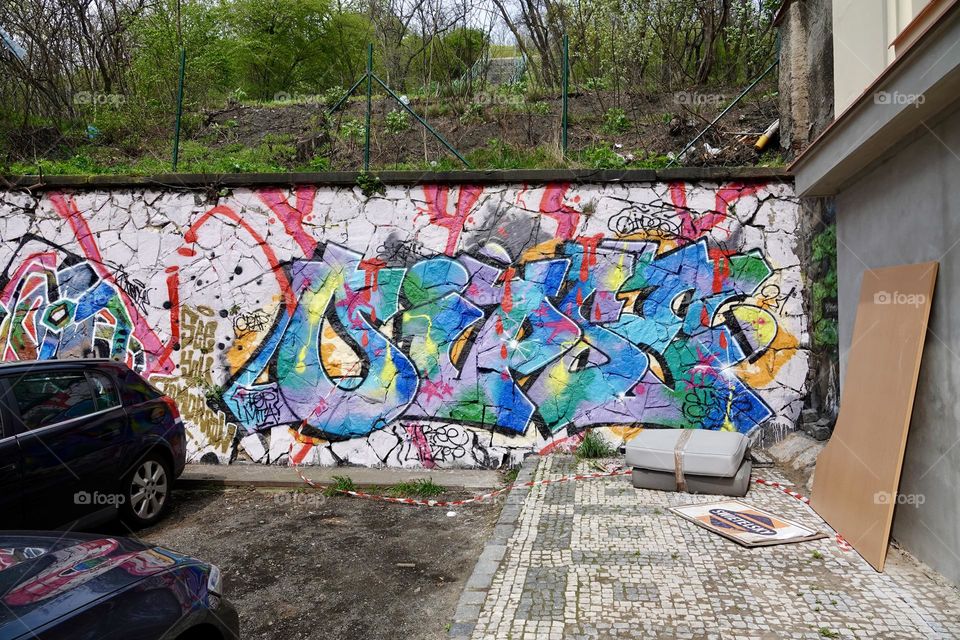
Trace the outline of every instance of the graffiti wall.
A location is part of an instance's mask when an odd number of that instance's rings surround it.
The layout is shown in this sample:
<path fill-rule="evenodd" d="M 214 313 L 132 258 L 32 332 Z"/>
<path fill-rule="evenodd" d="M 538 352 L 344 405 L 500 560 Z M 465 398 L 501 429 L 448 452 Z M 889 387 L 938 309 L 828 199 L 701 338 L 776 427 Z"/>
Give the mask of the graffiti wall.
<path fill-rule="evenodd" d="M 365 197 L 358 189 L 325 187 L 273 188 L 204 194 L 181 191 L 0 192 L 0 355 L 4 361 L 105 356 L 123 360 L 177 401 L 188 432 L 193 460 L 410 466 L 501 466 L 528 454 L 572 446 L 591 428 L 618 444 L 646 427 L 734 430 L 753 435 L 791 428 L 799 416 L 807 363 L 807 323 L 802 311 L 802 282 L 795 247 L 799 208 L 787 184 L 751 182 L 723 184 L 684 183 L 390 187 L 384 196 Z"/>

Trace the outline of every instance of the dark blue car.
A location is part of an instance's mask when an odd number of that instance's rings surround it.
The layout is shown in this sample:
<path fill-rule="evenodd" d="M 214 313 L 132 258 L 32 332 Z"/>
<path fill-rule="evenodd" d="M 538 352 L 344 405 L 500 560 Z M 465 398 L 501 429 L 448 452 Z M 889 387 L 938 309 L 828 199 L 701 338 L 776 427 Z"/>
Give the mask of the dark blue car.
<path fill-rule="evenodd" d="M 68 533 L 0 532 L 0 640 L 31 639 L 54 640 L 224 640 L 239 638 L 239 623 L 236 609 L 223 597 L 220 571 L 217 567 L 163 548 L 148 545 L 128 538 Z"/>
<path fill-rule="evenodd" d="M 184 470 L 186 450 L 184 427 L 175 404 L 125 365 L 109 360 L 88 360 L 35 361 L 0 364 L 0 528 L 30 527 L 45 528 L 87 526 L 119 514 L 133 527 L 149 526 L 161 518 L 168 507 L 172 483 Z"/>

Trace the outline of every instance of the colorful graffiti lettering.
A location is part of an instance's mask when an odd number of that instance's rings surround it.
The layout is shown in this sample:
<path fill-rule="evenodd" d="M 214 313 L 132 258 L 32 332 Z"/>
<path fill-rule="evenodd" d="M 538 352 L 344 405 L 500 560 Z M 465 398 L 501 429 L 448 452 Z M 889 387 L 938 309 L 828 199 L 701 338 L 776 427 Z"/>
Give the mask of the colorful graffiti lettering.
<path fill-rule="evenodd" d="M 0 351 L 4 361 L 80 357 L 106 357 L 123 360 L 134 369 L 143 371 L 148 356 L 136 336 L 130 315 L 116 285 L 101 278 L 88 262 L 60 261 L 55 251 L 30 254 L 11 273 L 5 272 L 0 278 Z"/>
<path fill-rule="evenodd" d="M 735 303 L 756 292 L 773 271 L 757 253 L 726 256 L 719 266 L 702 241 L 657 256 L 657 243 L 584 239 L 558 245 L 558 257 L 515 265 L 497 263 L 499 252 L 424 259 L 408 269 L 388 269 L 363 263 L 360 255 L 330 243 L 317 261 L 295 261 L 289 272 L 298 304 L 292 316 L 282 312 L 259 350 L 234 376 L 222 397 L 246 432 L 282 424 L 302 425 L 305 433 L 327 439 L 360 437 L 399 418 L 456 422 L 523 435 L 532 423 L 549 435 L 565 427 L 631 424 L 749 431 L 772 415 L 762 400 L 729 370 L 736 364 L 761 355 L 777 332 L 774 317 L 762 309 Z M 362 366 L 345 376 L 330 376 L 321 356 L 321 327 L 326 323 L 355 350 Z M 255 384 L 271 364 L 277 381 Z M 399 340 L 390 339 L 397 325 Z"/>
<path fill-rule="evenodd" d="M 612 437 L 629 438 L 641 427 L 724 429 L 750 433 L 774 419 L 793 420 L 799 411 L 805 360 L 795 361 L 806 329 L 799 298 L 798 262 L 789 239 L 797 223 L 796 203 L 761 183 L 706 186 L 675 183 L 617 187 L 557 184 L 540 187 L 427 186 L 402 190 L 391 199 L 356 200 L 352 191 L 319 188 L 265 189 L 236 195 L 208 208 L 187 204 L 182 194 L 166 193 L 148 211 L 161 221 L 157 229 L 138 230 L 134 208 L 80 205 L 81 196 L 43 195 L 38 220 L 7 216 L 0 251 L 0 360 L 109 356 L 124 361 L 176 400 L 188 429 L 193 458 L 282 460 L 293 442 L 302 460 L 334 464 L 345 462 L 431 466 L 499 464 L 515 451 L 552 450 L 590 428 L 604 429 Z M 124 235 L 112 227 L 109 219 L 126 221 Z"/>

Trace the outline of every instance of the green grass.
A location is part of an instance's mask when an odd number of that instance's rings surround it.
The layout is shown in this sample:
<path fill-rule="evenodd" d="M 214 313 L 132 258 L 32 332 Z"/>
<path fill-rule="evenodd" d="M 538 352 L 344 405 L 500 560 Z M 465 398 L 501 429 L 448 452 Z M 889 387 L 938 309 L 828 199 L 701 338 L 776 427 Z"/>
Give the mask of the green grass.
<path fill-rule="evenodd" d="M 564 164 L 555 152 L 543 147 L 523 148 L 512 145 L 497 139 L 491 139 L 487 145 L 468 154 L 467 159 L 474 168 L 481 169 L 513 169 L 524 168 L 528 169 L 549 168 L 555 168 Z"/>
<path fill-rule="evenodd" d="M 337 495 L 343 491 L 355 491 L 356 487 L 352 479 L 346 476 L 333 476 L 331 484 L 326 487 L 323 492 L 326 496 L 331 497 Z"/>
<path fill-rule="evenodd" d="M 208 174 L 309 172 L 351 168 L 332 166 L 328 149 L 321 150 L 313 159 L 297 161 L 295 144 L 289 136 L 269 136 L 260 145 L 249 147 L 239 142 L 217 148 L 196 140 L 182 141 L 177 172 Z M 567 160 L 561 157 L 557 148 L 546 145 L 532 148 L 515 145 L 493 138 L 484 146 L 465 153 L 472 169 L 485 170 L 581 168 L 600 169 L 640 168 L 662 168 L 670 161 L 665 155 L 637 151 L 633 161 L 629 162 L 607 142 L 599 142 L 578 151 L 572 150 Z M 116 148 L 91 144 L 81 148 L 71 157 L 54 160 L 43 159 L 37 162 L 15 162 L 6 167 L 0 166 L 0 174 L 23 175 L 115 175 L 148 176 L 171 172 L 171 157 L 162 153 L 131 159 Z M 387 170 L 410 171 L 452 171 L 466 169 L 455 156 L 448 154 L 429 161 L 412 161 L 373 166 L 372 173 Z M 340 130 L 340 140 L 353 141 L 358 129 L 347 127 Z"/>
<path fill-rule="evenodd" d="M 505 58 L 516 57 L 518 54 L 517 47 L 513 45 L 491 44 L 489 48 L 491 58 Z"/>
<path fill-rule="evenodd" d="M 496 139 L 491 139 L 486 146 L 466 154 L 465 158 L 473 169 L 538 169 L 561 168 L 568 165 L 558 157 L 556 150 L 545 147 L 525 148 L 512 145 Z M 384 170 L 407 171 L 453 171 L 467 169 L 460 161 L 450 154 L 437 159 L 425 162 L 406 162 L 390 164 L 380 168 Z"/>
<path fill-rule="evenodd" d="M 180 148 L 178 170 L 182 173 L 281 173 L 304 168 L 296 165 L 296 147 L 285 136 L 273 136 L 266 139 L 259 145 L 251 147 L 238 143 L 215 149 L 196 141 L 183 141 Z M 171 172 L 171 159 L 167 157 L 143 157 L 133 161 L 120 155 L 113 148 L 90 145 L 69 158 L 61 160 L 42 160 L 38 163 L 18 162 L 11 164 L 9 169 L 12 174 L 76 175 L 152 175 Z"/>
<path fill-rule="evenodd" d="M 617 450 L 599 435 L 593 431 L 588 431 L 575 453 L 576 457 L 580 459 L 594 459 L 611 457 L 617 454 Z"/>
<path fill-rule="evenodd" d="M 398 483 L 392 486 L 387 489 L 387 494 L 393 497 L 422 498 L 427 498 L 437 496 L 442 494 L 447 490 L 442 486 L 437 484 L 430 478 L 416 480 Z"/>
<path fill-rule="evenodd" d="M 598 142 L 584 149 L 580 152 L 578 160 L 580 164 L 588 168 L 599 169 L 620 169 L 625 167 L 627 163 L 623 156 L 612 148 L 609 142 Z"/>
<path fill-rule="evenodd" d="M 601 131 L 607 134 L 614 135 L 623 133 L 629 130 L 631 126 L 631 122 L 625 113 L 623 109 L 611 108 L 604 115 L 604 120 L 601 126 Z"/>
<path fill-rule="evenodd" d="M 515 483 L 519 473 L 521 467 L 517 466 L 509 469 L 504 472 L 502 476 L 503 484 L 508 485 Z"/>
<path fill-rule="evenodd" d="M 824 627 L 821 627 L 818 631 L 820 636 L 826 638 L 839 638 L 840 634 L 837 632 Z"/>
<path fill-rule="evenodd" d="M 781 168 L 786 166 L 786 162 L 781 153 L 772 151 L 766 151 L 761 155 L 756 164 L 756 166 L 770 168 Z"/>

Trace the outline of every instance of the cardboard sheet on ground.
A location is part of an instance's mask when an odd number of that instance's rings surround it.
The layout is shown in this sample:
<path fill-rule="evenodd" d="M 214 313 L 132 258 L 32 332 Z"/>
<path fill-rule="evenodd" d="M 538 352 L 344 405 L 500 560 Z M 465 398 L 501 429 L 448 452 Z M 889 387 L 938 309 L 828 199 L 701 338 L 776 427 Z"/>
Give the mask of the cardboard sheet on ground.
<path fill-rule="evenodd" d="M 910 421 L 938 266 L 935 262 L 864 271 L 862 284 L 835 431 L 816 464 L 811 506 L 877 570 L 882 571 L 886 556 Z"/>
<path fill-rule="evenodd" d="M 754 547 L 793 543 L 825 537 L 825 534 L 801 525 L 759 508 L 737 500 L 727 500 L 718 502 L 703 504 L 694 504 L 670 508 L 673 512 L 690 521 L 746 547 Z"/>

